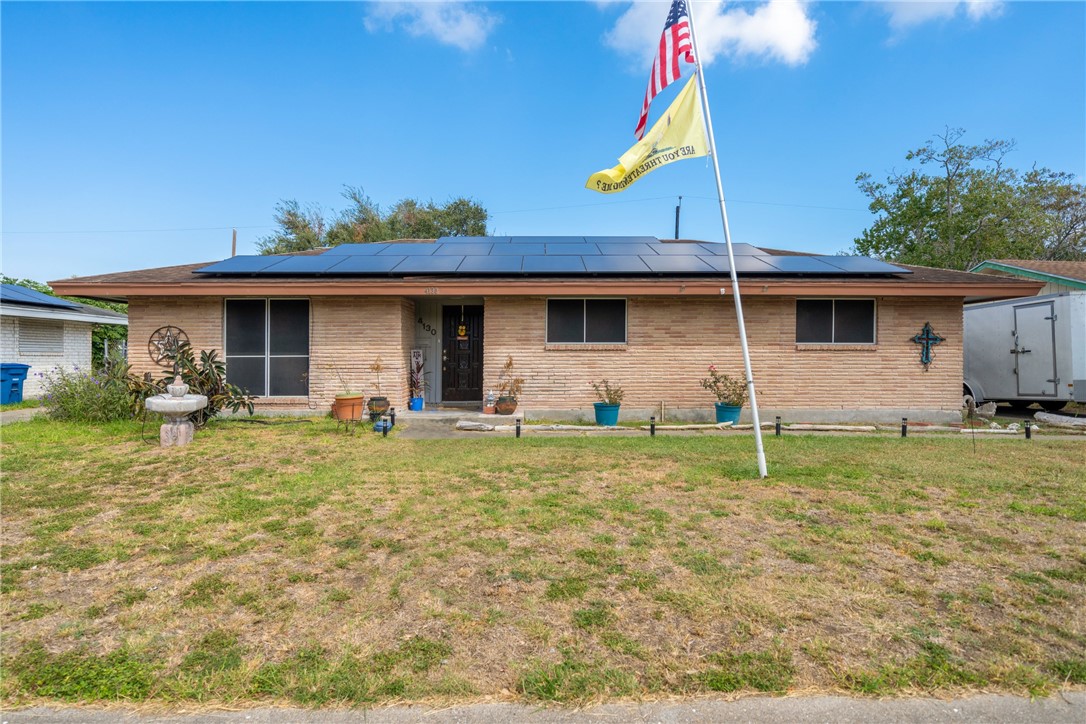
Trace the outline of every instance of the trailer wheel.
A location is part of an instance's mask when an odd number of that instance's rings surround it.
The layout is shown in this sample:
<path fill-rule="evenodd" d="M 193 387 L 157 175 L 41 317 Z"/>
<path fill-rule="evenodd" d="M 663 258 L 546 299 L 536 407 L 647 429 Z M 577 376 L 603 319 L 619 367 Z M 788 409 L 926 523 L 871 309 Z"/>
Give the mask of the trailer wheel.
<path fill-rule="evenodd" d="M 1022 400 L 1011 400 L 1007 403 L 1014 411 L 1025 411 L 1032 405 L 1032 401 Z"/>
<path fill-rule="evenodd" d="M 1063 409 L 1067 405 L 1067 401 L 1057 400 L 1052 400 L 1048 401 L 1041 401 L 1038 403 L 1043 410 L 1050 412 L 1057 412 Z"/>

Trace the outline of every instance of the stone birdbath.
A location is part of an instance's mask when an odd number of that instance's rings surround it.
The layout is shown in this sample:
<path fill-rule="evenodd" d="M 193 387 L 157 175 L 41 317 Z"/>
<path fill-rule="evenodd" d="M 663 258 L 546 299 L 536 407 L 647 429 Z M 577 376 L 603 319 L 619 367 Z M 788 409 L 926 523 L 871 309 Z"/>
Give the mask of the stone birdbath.
<path fill-rule="evenodd" d="M 185 446 L 192 441 L 194 433 L 194 424 L 187 419 L 190 414 L 207 406 L 208 400 L 206 396 L 188 394 L 189 386 L 181 381 L 180 376 L 175 376 L 173 382 L 167 386 L 168 394 L 162 394 L 147 398 L 144 404 L 149 411 L 163 414 L 168 419 L 160 428 L 160 447 Z"/>

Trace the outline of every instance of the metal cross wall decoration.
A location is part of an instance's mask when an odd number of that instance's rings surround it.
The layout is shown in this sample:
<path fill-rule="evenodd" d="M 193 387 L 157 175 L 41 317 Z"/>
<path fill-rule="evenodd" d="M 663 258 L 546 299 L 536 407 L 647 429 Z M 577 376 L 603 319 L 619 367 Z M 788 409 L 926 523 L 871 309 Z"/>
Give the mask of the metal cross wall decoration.
<path fill-rule="evenodd" d="M 920 354 L 920 360 L 925 369 L 930 365 L 934 356 L 933 347 L 946 339 L 934 333 L 929 322 L 926 322 L 920 333 L 912 337 L 912 341 L 917 344 L 921 345 Z"/>

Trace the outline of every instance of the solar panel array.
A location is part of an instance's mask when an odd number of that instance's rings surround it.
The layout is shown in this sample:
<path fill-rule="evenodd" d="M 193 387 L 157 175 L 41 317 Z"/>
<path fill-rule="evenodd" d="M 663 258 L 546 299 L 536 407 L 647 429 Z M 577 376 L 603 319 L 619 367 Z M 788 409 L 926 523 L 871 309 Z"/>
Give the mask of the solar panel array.
<path fill-rule="evenodd" d="M 36 306 L 67 309 L 79 309 L 80 305 L 15 284 L 1 284 L 0 289 L 0 302 L 30 305 Z"/>
<path fill-rule="evenodd" d="M 730 273 L 725 244 L 708 242 L 662 242 L 654 237 L 587 237 L 501 236 L 497 237 L 443 237 L 433 242 L 387 242 L 367 244 L 346 244 L 330 248 L 320 254 L 299 256 L 281 255 L 236 256 L 197 270 L 196 274 L 278 276 L 405 276 L 428 275 L 450 276 L 585 275 L 717 275 Z M 773 255 L 748 244 L 732 244 L 737 273 L 764 275 L 841 275 L 910 273 L 904 269 L 866 257 Z"/>

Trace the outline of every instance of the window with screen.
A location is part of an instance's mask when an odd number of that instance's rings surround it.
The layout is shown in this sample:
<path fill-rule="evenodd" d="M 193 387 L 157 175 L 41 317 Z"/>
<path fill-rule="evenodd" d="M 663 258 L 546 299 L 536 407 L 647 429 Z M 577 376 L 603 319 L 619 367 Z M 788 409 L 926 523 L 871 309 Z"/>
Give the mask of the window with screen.
<path fill-rule="evenodd" d="M 796 308 L 796 343 L 834 344 L 874 344 L 876 325 L 875 301 L 871 299 L 856 300 L 850 299 L 799 299 Z"/>
<path fill-rule="evenodd" d="M 549 299 L 548 303 L 547 316 L 547 343 L 558 344 L 626 344 L 626 299 Z"/>
<path fill-rule="evenodd" d="M 255 396 L 308 396 L 309 346 L 309 302 L 303 299 L 237 299 L 226 301 L 225 322 L 227 381 Z"/>

